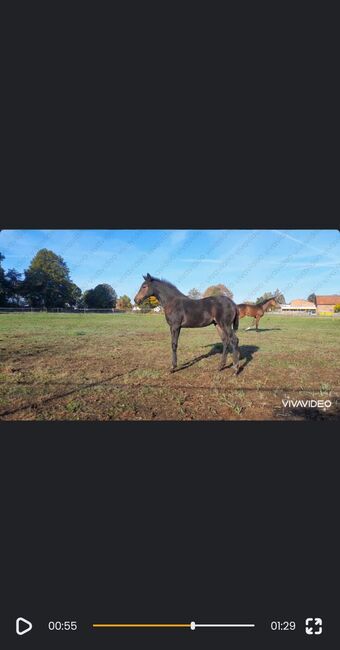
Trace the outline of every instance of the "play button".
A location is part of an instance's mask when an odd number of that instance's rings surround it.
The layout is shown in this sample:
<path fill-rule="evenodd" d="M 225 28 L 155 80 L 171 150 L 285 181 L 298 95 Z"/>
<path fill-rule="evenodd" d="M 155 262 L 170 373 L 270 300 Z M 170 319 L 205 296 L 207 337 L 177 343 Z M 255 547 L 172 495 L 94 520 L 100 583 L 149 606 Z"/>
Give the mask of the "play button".
<path fill-rule="evenodd" d="M 18 617 L 16 620 L 16 632 L 18 635 L 22 635 L 32 630 L 32 623 L 26 619 L 22 618 L 23 617 Z"/>

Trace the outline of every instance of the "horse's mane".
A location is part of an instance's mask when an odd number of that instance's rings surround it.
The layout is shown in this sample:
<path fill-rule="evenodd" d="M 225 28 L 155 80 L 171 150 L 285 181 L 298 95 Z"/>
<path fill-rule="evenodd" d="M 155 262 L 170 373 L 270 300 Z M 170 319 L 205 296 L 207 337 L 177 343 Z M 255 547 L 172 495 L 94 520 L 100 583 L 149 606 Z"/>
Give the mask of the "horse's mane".
<path fill-rule="evenodd" d="M 255 306 L 261 306 L 265 304 L 271 300 L 275 300 L 275 296 L 272 296 L 268 298 L 267 299 L 262 301 L 258 303 L 257 302 Z"/>
<path fill-rule="evenodd" d="M 262 306 L 271 300 L 275 300 L 275 296 L 270 296 L 272 297 L 268 298 L 267 299 L 257 303 L 246 303 L 248 302 L 241 303 L 237 306 L 241 307 L 239 306 L 259 307 Z"/>
<path fill-rule="evenodd" d="M 179 294 L 183 296 L 184 295 L 175 285 L 168 281 L 162 278 L 158 278 L 151 276 L 151 281 L 156 281 L 161 283 L 166 287 L 173 291 L 175 291 Z"/>

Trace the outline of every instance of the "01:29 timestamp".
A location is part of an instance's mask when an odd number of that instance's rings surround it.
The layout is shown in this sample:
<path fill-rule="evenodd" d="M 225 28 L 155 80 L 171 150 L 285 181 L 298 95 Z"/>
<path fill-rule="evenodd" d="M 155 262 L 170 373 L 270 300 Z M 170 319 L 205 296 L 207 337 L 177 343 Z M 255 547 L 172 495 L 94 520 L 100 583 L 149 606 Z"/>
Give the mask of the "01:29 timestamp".
<path fill-rule="evenodd" d="M 274 631 L 293 631 L 296 629 L 296 625 L 295 621 L 271 621 L 270 626 L 271 630 Z"/>

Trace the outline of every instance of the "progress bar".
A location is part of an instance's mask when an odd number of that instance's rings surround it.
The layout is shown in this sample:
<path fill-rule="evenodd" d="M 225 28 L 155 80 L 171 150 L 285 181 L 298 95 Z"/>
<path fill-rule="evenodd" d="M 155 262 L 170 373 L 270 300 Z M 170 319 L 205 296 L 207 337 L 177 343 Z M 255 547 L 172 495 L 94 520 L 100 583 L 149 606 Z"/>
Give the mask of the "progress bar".
<path fill-rule="evenodd" d="M 92 628 L 185 628 L 193 630 L 200 628 L 255 628 L 255 624 L 245 623 L 198 623 L 192 622 L 190 623 L 98 623 L 92 624 Z"/>
<path fill-rule="evenodd" d="M 190 627 L 190 623 L 93 623 L 92 627 Z"/>
<path fill-rule="evenodd" d="M 254 628 L 256 624 L 250 624 L 246 623 L 240 624 L 230 624 L 232 623 L 224 624 L 208 624 L 198 623 L 192 622 L 190 625 L 191 629 L 193 630 L 197 628 Z"/>

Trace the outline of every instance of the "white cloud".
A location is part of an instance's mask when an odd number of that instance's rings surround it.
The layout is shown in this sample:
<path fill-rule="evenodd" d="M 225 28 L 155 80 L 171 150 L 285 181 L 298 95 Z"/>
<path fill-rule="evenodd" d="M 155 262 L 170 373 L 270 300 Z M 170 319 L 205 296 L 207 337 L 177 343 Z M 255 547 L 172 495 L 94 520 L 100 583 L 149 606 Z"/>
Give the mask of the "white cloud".
<path fill-rule="evenodd" d="M 222 262 L 223 261 L 222 259 L 202 258 L 180 258 L 182 259 L 178 261 L 180 261 L 194 263 L 212 263 L 217 264 Z"/>
<path fill-rule="evenodd" d="M 327 251 L 321 250 L 323 249 L 318 248 L 307 242 L 307 243 L 285 232 L 278 230 L 272 230 L 272 233 L 273 232 L 280 235 L 285 238 L 291 240 L 304 246 L 320 254 L 324 254 L 327 255 L 335 260 L 337 258 L 326 250 Z"/>

